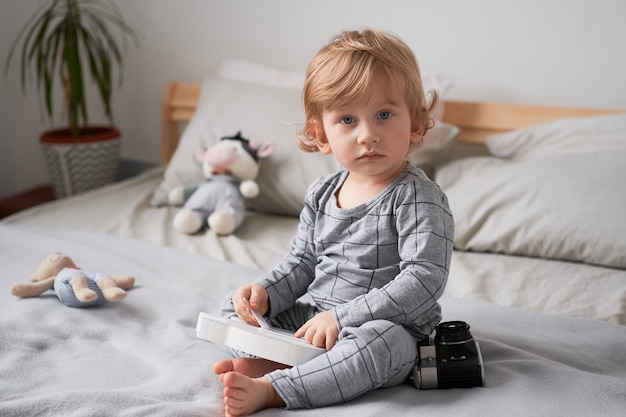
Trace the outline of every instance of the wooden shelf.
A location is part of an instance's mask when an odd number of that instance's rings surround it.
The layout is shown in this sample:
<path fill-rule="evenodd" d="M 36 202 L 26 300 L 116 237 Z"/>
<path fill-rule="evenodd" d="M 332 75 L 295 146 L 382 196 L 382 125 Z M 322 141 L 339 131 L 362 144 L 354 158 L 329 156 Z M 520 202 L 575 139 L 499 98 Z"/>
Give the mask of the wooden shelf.
<path fill-rule="evenodd" d="M 55 200 L 55 195 L 51 185 L 46 184 L 39 186 L 0 200 L 0 218 L 3 218 L 20 211 L 50 201 Z"/>

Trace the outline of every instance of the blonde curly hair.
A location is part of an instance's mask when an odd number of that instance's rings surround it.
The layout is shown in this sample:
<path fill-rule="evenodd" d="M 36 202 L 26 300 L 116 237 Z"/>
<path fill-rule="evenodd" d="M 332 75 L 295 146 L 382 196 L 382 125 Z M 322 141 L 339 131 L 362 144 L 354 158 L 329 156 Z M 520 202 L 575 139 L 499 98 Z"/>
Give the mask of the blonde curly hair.
<path fill-rule="evenodd" d="M 439 97 L 435 91 L 428 92 L 432 97 L 428 105 L 421 78 L 419 67 L 412 51 L 403 41 L 391 34 L 368 28 L 361 31 L 345 31 L 337 35 L 321 49 L 308 66 L 303 91 L 303 102 L 306 120 L 304 126 L 297 134 L 298 146 L 303 150 L 309 152 L 319 151 L 313 133 L 316 128 L 321 128 L 322 114 L 324 110 L 343 106 L 360 99 L 368 93 L 372 78 L 376 76 L 386 76 L 387 80 L 401 82 L 405 92 L 405 98 L 410 112 L 413 125 L 423 129 L 423 133 L 433 127 L 434 121 L 430 114 Z M 410 151 L 421 145 L 421 141 L 411 146 Z"/>

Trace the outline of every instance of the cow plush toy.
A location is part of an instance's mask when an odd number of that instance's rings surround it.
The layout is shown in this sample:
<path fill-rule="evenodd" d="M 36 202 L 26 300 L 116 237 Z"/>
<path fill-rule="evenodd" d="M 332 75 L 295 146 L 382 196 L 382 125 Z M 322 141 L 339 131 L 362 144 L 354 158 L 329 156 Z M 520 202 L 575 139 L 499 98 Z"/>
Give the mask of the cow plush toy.
<path fill-rule="evenodd" d="M 207 226 L 218 235 L 229 235 L 242 223 L 245 213 L 245 198 L 255 198 L 259 193 L 259 187 L 255 180 L 259 170 L 260 159 L 268 157 L 273 150 L 273 145 L 265 144 L 257 146 L 253 141 L 243 138 L 240 132 L 232 137 L 225 137 L 208 149 L 200 148 L 196 150 L 195 157 L 201 163 L 205 182 L 177 187 L 168 194 L 168 202 L 172 205 L 184 205 L 174 218 L 174 228 L 183 233 L 193 234 Z"/>

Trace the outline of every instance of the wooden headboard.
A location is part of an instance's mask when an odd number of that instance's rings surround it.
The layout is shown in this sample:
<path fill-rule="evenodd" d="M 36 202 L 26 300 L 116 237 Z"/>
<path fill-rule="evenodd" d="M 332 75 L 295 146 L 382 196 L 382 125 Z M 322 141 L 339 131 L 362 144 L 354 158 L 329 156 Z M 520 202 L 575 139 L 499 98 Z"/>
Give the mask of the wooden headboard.
<path fill-rule="evenodd" d="M 549 121 L 557 118 L 568 117 L 579 117 L 604 114 L 614 114 L 622 111 L 616 110 L 582 109 L 578 108 L 525 105 L 479 102 L 450 101 L 446 100 L 443 121 L 460 127 L 459 143 L 483 145 L 486 138 L 491 135 Z M 162 161 L 165 165 L 170 159 L 178 145 L 181 124 L 188 122 L 194 114 L 200 94 L 201 84 L 171 81 L 167 83 L 162 103 Z"/>

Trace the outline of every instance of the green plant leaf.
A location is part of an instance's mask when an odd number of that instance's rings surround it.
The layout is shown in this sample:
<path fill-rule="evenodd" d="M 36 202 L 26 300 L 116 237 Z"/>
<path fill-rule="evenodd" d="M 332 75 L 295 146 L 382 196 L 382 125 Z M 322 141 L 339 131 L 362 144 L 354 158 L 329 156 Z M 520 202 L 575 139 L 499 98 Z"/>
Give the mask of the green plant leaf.
<path fill-rule="evenodd" d="M 63 27 L 60 22 L 50 33 L 46 47 L 49 52 L 47 64 L 47 77 L 48 79 L 45 88 L 44 95 L 47 113 L 50 119 L 52 118 L 53 108 L 52 103 L 53 81 L 56 70 L 57 60 L 59 56 L 59 49 L 63 36 Z"/>
<path fill-rule="evenodd" d="M 86 70 L 95 83 L 104 107 L 105 114 L 110 123 L 114 123 L 111 105 L 113 73 L 116 64 L 119 70 L 118 80 L 121 87 L 123 79 L 123 58 L 129 37 L 138 47 L 139 39 L 136 33 L 123 17 L 117 5 L 111 0 L 43 0 L 43 3 L 25 23 L 11 47 L 5 65 L 5 74 L 14 55 L 20 52 L 20 81 L 24 94 L 29 80 L 29 70 L 32 69 L 36 81 L 37 89 L 44 99 L 46 112 L 52 121 L 54 103 L 53 96 L 53 88 L 58 74 L 65 92 L 66 110 L 71 130 L 77 135 L 79 125 L 88 123 L 87 105 L 85 95 L 85 77 L 82 58 L 87 63 Z"/>
<path fill-rule="evenodd" d="M 70 15 L 67 16 L 64 51 L 67 67 L 67 72 L 69 80 L 70 92 L 69 116 L 71 128 L 74 135 L 78 136 L 79 119 L 82 115 L 85 125 L 87 122 L 83 85 L 82 68 L 78 43 L 78 39 L 74 17 Z"/>

